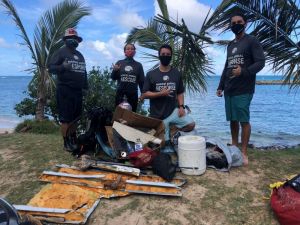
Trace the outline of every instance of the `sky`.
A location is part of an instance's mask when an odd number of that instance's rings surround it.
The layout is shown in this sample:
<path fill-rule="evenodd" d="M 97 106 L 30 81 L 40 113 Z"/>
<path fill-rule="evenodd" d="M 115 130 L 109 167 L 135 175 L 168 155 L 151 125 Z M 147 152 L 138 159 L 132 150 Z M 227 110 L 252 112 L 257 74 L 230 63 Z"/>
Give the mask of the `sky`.
<path fill-rule="evenodd" d="M 160 13 L 158 5 L 155 0 L 80 0 L 87 6 L 91 7 L 92 11 L 91 15 L 83 18 L 80 22 L 77 28 L 78 34 L 84 39 L 78 49 L 84 56 L 87 64 L 87 70 L 89 70 L 94 66 L 100 66 L 100 68 L 109 67 L 118 60 L 124 58 L 124 54 L 123 49 L 126 38 L 131 29 L 135 27 L 145 27 L 149 19 Z M 21 45 L 22 39 L 18 36 L 19 32 L 11 18 L 5 14 L 4 10 L 0 6 L 0 76 L 9 76 L 28 75 L 27 69 L 31 68 L 32 64 L 31 55 L 26 47 Z M 183 18 L 191 31 L 198 32 L 209 10 L 214 10 L 222 0 L 167 0 L 167 4 L 169 12 L 171 18 Z M 24 25 L 29 37 L 32 38 L 35 26 L 44 12 L 61 1 L 57 0 L 11 0 L 15 7 Z M 226 55 L 226 49 L 216 46 L 212 46 L 205 50 L 213 62 L 214 73 L 211 75 L 220 75 L 223 69 Z M 143 64 L 146 72 L 153 64 L 144 59 L 142 53 L 145 50 L 136 45 L 137 51 L 135 59 Z M 233 34 L 229 32 L 220 36 L 218 33 L 211 34 L 213 39 L 233 39 Z M 267 75 L 272 73 L 267 65 L 259 74 Z"/>

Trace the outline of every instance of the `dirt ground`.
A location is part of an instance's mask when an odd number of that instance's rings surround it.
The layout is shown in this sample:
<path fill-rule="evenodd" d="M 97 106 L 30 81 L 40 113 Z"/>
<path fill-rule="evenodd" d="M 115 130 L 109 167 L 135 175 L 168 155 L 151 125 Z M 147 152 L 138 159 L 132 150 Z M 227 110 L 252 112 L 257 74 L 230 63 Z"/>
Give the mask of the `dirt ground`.
<path fill-rule="evenodd" d="M 267 151 L 249 150 L 249 166 L 245 167 L 233 168 L 229 172 L 220 172 L 209 168 L 202 176 L 187 176 L 177 172 L 177 176 L 185 178 L 187 182 L 182 188 L 183 197 L 172 197 L 134 194 L 125 197 L 106 199 L 102 199 L 87 223 L 89 225 L 133 225 L 151 224 L 156 225 L 166 224 L 183 225 L 187 224 L 208 225 L 240 225 L 244 224 L 259 225 L 279 225 L 271 209 L 268 201 L 264 198 L 270 196 L 269 184 L 281 180 L 288 175 L 299 173 L 300 169 L 299 159 L 300 155 L 300 148 L 281 151 Z M 52 170 L 56 163 L 64 163 L 70 165 L 77 160 L 61 149 L 62 144 L 59 135 L 5 134 L 0 136 L 0 196 L 6 198 L 14 204 L 26 204 L 41 188 L 44 184 L 39 182 L 38 178 L 43 170 Z"/>
<path fill-rule="evenodd" d="M 239 168 L 230 170 L 230 173 L 216 171 L 208 168 L 204 175 L 198 176 L 185 176 L 178 172 L 178 176 L 186 178 L 187 182 L 182 190 L 183 196 L 179 197 L 150 196 L 142 195 L 133 195 L 122 198 L 114 199 L 103 199 L 89 220 L 89 225 L 105 224 L 109 225 L 128 224 L 133 224 L 137 225 L 148 224 L 158 225 L 165 224 L 201 224 L 205 225 L 232 224 L 278 224 L 269 209 L 269 201 L 262 199 L 267 194 L 260 189 L 261 181 L 264 177 L 262 171 L 253 171 L 248 168 Z M 248 210 L 253 211 L 253 214 L 247 214 Z M 234 213 L 234 218 L 228 218 Z M 246 218 L 242 215 L 247 212 Z M 234 204 L 230 201 L 237 202 Z M 263 221 L 267 223 L 260 223 Z"/>

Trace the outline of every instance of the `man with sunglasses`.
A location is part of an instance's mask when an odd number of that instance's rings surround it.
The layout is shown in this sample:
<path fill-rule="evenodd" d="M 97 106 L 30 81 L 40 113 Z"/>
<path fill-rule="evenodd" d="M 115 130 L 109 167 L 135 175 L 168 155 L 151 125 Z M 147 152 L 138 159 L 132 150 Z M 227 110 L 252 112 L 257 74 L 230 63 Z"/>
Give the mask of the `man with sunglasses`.
<path fill-rule="evenodd" d="M 246 34 L 245 30 L 247 23 L 246 17 L 238 11 L 230 17 L 230 27 L 236 38 L 227 45 L 227 57 L 224 69 L 216 93 L 218 97 L 222 97 L 224 91 L 226 115 L 227 121 L 230 121 L 231 134 L 232 138 L 232 145 L 238 146 L 239 129 L 240 125 L 242 129 L 241 136 L 243 160 L 245 166 L 248 164 L 247 148 L 251 133 L 250 116 L 250 112 L 249 110 L 251 102 L 255 89 L 256 74 L 265 66 L 265 58 L 262 46 L 257 39 L 253 36 Z"/>

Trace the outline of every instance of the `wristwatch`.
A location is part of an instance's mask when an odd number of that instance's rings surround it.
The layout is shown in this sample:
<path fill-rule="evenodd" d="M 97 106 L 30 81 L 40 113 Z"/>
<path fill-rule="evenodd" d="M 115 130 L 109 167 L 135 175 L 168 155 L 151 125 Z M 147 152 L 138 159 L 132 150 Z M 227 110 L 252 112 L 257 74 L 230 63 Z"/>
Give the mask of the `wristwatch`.
<path fill-rule="evenodd" d="M 185 109 L 185 106 L 183 105 L 179 105 L 179 108 L 183 107 L 181 108 Z"/>

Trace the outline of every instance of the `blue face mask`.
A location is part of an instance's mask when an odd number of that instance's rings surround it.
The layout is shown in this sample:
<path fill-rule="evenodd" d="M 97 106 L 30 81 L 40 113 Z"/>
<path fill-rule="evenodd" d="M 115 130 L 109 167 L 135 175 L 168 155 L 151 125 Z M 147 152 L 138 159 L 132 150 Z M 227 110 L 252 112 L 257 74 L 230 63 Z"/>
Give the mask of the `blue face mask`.
<path fill-rule="evenodd" d="M 76 49 L 77 48 L 79 44 L 77 40 L 75 39 L 66 39 L 65 41 L 65 45 L 70 48 Z"/>

